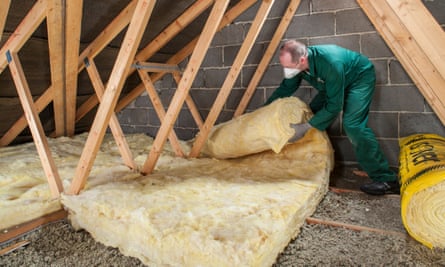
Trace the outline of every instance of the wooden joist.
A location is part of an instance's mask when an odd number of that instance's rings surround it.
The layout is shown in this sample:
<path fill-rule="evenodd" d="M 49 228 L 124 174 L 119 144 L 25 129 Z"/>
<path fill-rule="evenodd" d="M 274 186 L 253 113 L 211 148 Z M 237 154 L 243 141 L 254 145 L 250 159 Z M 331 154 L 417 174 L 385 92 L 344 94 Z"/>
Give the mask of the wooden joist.
<path fill-rule="evenodd" d="M 113 68 L 103 96 L 85 145 L 81 155 L 77 169 L 68 193 L 73 194 L 78 194 L 80 190 L 84 187 L 87 178 L 93 165 L 96 156 L 105 134 L 106 129 L 117 102 L 119 96 L 134 58 L 141 39 L 155 4 L 155 0 L 139 0 L 136 7 L 126 33 Z"/>
<path fill-rule="evenodd" d="M 264 73 L 268 67 L 270 62 L 282 39 L 301 1 L 302 0 L 290 0 L 288 7 L 282 17 L 281 21 L 274 34 L 252 78 L 249 83 L 243 96 L 234 114 L 234 117 L 238 117 L 244 113 Z"/>
<path fill-rule="evenodd" d="M 441 121 L 445 125 L 445 55 L 442 47 L 445 42 L 445 33 L 420 1 L 410 0 L 379 1 L 363 0 L 357 0 L 362 8 L 393 52 Z"/>
<path fill-rule="evenodd" d="M 153 170 L 162 151 L 168 135 L 172 129 L 190 89 L 212 40 L 222 19 L 230 0 L 216 0 L 199 39 L 193 52 L 176 91 L 172 99 L 163 122 L 154 141 L 148 157 L 147 158 L 141 170 L 142 173 L 151 173 Z"/>
<path fill-rule="evenodd" d="M 41 123 L 27 82 L 19 59 L 16 53 L 11 53 L 9 50 L 6 55 L 14 82 L 26 117 L 40 158 L 43 166 L 44 171 L 48 181 L 51 193 L 53 197 L 58 197 L 63 190 L 63 186 L 54 161 Z"/>
<path fill-rule="evenodd" d="M 216 121 L 229 95 L 238 76 L 261 29 L 274 2 L 273 0 L 266 1 L 263 1 L 259 9 L 246 37 L 243 42 L 243 43 L 223 84 L 202 128 L 193 145 L 189 157 L 197 157 L 206 141 L 211 129 Z"/>

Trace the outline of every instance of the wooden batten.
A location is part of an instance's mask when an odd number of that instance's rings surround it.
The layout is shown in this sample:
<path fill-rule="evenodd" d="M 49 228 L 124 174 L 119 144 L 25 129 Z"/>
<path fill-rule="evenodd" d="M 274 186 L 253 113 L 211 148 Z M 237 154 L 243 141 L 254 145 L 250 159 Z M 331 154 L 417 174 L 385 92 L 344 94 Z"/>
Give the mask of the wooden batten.
<path fill-rule="evenodd" d="M 73 194 L 78 194 L 85 184 L 100 146 L 104 137 L 107 126 L 112 115 L 122 88 L 135 56 L 139 44 L 155 4 L 155 0 L 139 0 L 136 7 L 113 68 L 103 96 L 89 134 L 83 151 L 81 155 L 77 169 L 68 193 Z"/>
<path fill-rule="evenodd" d="M 244 113 L 264 73 L 268 67 L 270 62 L 282 39 L 301 1 L 302 0 L 290 0 L 288 7 L 282 17 L 281 21 L 274 34 L 254 74 L 248 85 L 244 94 L 236 110 L 235 109 L 234 117 L 238 117 Z"/>
<path fill-rule="evenodd" d="M 65 25 L 65 79 L 66 125 L 66 135 L 71 136 L 75 134 L 76 111 L 77 101 L 78 69 L 78 60 L 79 56 L 80 40 L 82 16 L 83 0 L 71 0 L 65 2 L 66 6 L 65 8 L 66 12 Z"/>
<path fill-rule="evenodd" d="M 216 0 L 199 39 L 191 56 L 190 60 L 178 85 L 178 88 L 172 99 L 163 122 L 154 141 L 148 157 L 147 158 L 141 170 L 144 173 L 151 173 L 155 166 L 165 143 L 168 135 L 172 128 L 174 123 L 187 96 L 191 86 L 213 38 L 223 17 L 225 11 L 229 3 L 229 0 Z"/>
<path fill-rule="evenodd" d="M 244 40 L 242 45 L 224 82 L 201 130 L 194 143 L 193 144 L 189 157 L 197 157 L 199 154 L 207 138 L 210 131 L 217 119 L 228 97 L 239 74 L 261 29 L 274 2 L 273 0 L 263 1 L 260 7 L 245 39 Z"/>
<path fill-rule="evenodd" d="M 42 124 L 41 124 L 37 110 L 34 104 L 30 90 L 28 85 L 19 59 L 16 53 L 10 53 L 8 50 L 7 55 L 8 61 L 11 72 L 20 100 L 22 106 L 28 122 L 37 150 L 43 166 L 44 171 L 48 181 L 51 193 L 53 197 L 59 197 L 60 193 L 63 192 L 63 186 L 54 161 L 52 157 Z"/>
<path fill-rule="evenodd" d="M 109 126 L 117 146 L 122 157 L 125 165 L 129 167 L 130 169 L 137 170 L 137 165 L 133 159 L 132 153 L 128 144 L 125 138 L 122 128 L 121 128 L 117 117 L 113 111 L 110 119 Z M 99 71 L 98 71 L 96 66 L 94 60 L 90 59 L 86 59 L 86 63 L 85 64 L 87 72 L 92 82 L 93 87 L 99 101 L 103 98 L 105 87 L 100 77 Z"/>
<path fill-rule="evenodd" d="M 0 40 L 1 40 L 4 28 L 6 21 L 7 15 L 9 11 L 11 0 L 2 0 L 0 4 Z"/>
<path fill-rule="evenodd" d="M 444 69 L 443 52 L 440 48 L 444 42 L 444 32 L 436 22 L 422 5 L 416 1 L 380 1 L 378 2 L 367 0 L 358 0 L 359 4 L 372 22 L 387 44 L 392 50 L 395 55 L 437 115 L 443 124 L 445 124 L 445 82 L 445 78 L 442 73 Z M 423 20 L 413 19 L 413 13 L 409 12 L 415 12 L 415 16 L 425 19 Z M 424 42 L 432 42 L 426 46 Z M 416 7 L 414 11 L 412 7 Z"/>

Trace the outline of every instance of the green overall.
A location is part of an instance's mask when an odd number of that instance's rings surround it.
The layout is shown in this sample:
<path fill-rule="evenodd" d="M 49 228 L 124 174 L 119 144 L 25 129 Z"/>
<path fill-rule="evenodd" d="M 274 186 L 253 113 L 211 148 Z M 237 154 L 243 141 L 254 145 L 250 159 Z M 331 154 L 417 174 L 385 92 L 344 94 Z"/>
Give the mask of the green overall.
<path fill-rule="evenodd" d="M 354 148 L 357 159 L 363 170 L 367 172 L 370 178 L 375 181 L 396 181 L 396 175 L 389 167 L 388 162 L 381 150 L 373 132 L 367 125 L 369 109 L 375 86 L 375 72 L 372 63 L 364 55 L 333 45 L 308 46 L 308 54 L 309 70 L 303 71 L 293 78 L 283 80 L 279 86 L 265 103 L 268 104 L 278 98 L 291 96 L 298 88 L 303 78 L 319 92 L 309 104 L 314 114 L 309 122 L 313 128 L 323 131 L 335 120 L 339 113 L 343 110 L 343 127 Z"/>

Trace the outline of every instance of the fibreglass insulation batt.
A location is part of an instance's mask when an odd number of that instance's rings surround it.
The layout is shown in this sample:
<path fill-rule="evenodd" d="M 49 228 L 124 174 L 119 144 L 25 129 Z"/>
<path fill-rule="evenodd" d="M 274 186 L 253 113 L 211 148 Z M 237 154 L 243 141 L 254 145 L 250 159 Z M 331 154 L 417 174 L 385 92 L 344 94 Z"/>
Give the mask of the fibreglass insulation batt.
<path fill-rule="evenodd" d="M 206 158 L 196 159 L 184 159 L 163 155 L 161 164 L 153 174 L 130 181 L 116 182 L 100 185 L 82 192 L 77 196 L 63 195 L 63 203 L 68 210 L 71 222 L 77 228 L 84 228 L 98 241 L 108 246 L 118 247 L 123 254 L 136 257 L 149 266 L 272 266 L 278 255 L 297 234 L 305 219 L 312 214 L 327 191 L 328 180 L 333 160 L 333 151 L 325 134 L 313 129 L 300 141 L 286 146 L 279 154 L 270 151 L 232 160 L 219 160 Z"/>
<path fill-rule="evenodd" d="M 293 135 L 294 131 L 290 126 L 291 123 L 299 123 L 306 122 L 312 114 L 311 110 L 306 104 L 296 97 L 289 97 L 276 100 L 270 104 L 226 122 L 213 127 L 203 148 L 203 153 L 212 157 L 221 159 L 234 158 L 269 150 L 279 153 Z"/>

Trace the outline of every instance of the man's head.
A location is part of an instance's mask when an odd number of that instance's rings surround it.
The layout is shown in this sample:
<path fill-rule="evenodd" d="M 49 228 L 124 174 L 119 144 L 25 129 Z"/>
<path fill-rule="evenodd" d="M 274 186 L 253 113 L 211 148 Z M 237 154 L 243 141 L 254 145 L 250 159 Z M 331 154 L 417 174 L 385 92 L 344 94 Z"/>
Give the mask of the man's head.
<path fill-rule="evenodd" d="M 307 52 L 307 47 L 303 43 L 293 40 L 289 40 L 282 45 L 280 49 L 280 55 L 279 57 L 280 63 L 283 67 L 285 76 L 285 78 L 291 78 L 297 75 L 301 71 L 303 71 L 309 68 L 307 57 L 308 53 Z"/>

